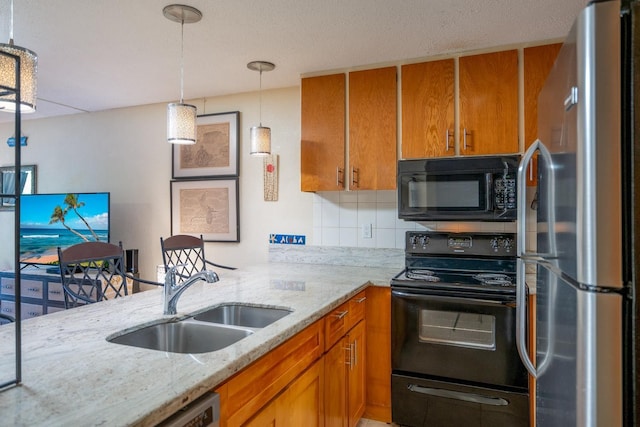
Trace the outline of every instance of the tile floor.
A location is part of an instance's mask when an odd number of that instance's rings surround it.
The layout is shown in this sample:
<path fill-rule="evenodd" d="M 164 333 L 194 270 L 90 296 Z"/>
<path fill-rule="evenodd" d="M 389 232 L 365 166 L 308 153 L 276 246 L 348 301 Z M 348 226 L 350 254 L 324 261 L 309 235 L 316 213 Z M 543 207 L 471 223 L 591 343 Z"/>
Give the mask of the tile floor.
<path fill-rule="evenodd" d="M 393 423 L 389 424 L 382 422 L 362 418 L 357 425 L 357 427 L 389 427 L 389 426 L 393 427 L 397 427 L 397 425 Z"/>

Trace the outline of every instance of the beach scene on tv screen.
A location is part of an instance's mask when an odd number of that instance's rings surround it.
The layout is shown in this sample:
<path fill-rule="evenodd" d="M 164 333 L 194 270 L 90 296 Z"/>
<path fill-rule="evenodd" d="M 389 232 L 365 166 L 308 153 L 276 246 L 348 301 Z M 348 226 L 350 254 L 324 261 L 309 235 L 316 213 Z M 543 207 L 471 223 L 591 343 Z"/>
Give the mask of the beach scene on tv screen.
<path fill-rule="evenodd" d="M 98 241 L 109 242 L 109 193 L 62 193 L 60 194 L 45 194 L 23 195 L 21 199 L 20 222 L 20 262 L 36 264 L 57 264 L 58 260 L 57 247 L 65 248 L 86 241 Z"/>

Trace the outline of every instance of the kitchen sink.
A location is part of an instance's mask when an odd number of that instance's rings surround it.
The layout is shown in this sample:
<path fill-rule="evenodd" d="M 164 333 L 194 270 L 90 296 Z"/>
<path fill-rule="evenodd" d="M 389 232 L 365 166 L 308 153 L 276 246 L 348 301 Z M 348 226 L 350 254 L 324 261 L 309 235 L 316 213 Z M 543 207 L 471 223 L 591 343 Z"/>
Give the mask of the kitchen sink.
<path fill-rule="evenodd" d="M 252 328 L 263 328 L 291 313 L 291 310 L 277 308 L 239 304 L 226 304 L 217 306 L 197 314 L 193 318 L 198 321 Z"/>
<path fill-rule="evenodd" d="M 222 349 L 254 333 L 248 329 L 234 328 L 211 323 L 200 323 L 186 320 L 155 324 L 121 335 L 108 339 L 109 342 L 143 348 L 176 353 L 205 353 Z"/>

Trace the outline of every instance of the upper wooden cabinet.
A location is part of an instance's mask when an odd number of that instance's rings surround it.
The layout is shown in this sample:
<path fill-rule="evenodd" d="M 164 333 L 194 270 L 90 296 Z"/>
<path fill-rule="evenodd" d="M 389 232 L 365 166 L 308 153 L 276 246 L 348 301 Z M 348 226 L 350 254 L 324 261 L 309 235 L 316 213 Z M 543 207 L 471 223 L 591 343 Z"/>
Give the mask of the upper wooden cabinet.
<path fill-rule="evenodd" d="M 383 190 L 396 188 L 397 136 L 397 75 L 396 66 L 349 73 L 349 188 L 353 190 Z"/>
<path fill-rule="evenodd" d="M 549 45 L 538 46 L 524 49 L 523 55 L 524 63 L 524 134 L 525 150 L 538 138 L 538 97 L 551 70 L 562 44 L 551 44 Z M 527 185 L 535 185 L 537 181 L 536 176 L 536 158 L 533 158 L 533 165 L 529 167 L 527 178 Z"/>
<path fill-rule="evenodd" d="M 460 117 L 459 136 L 459 153 L 469 155 L 515 153 L 519 151 L 518 134 L 518 54 L 516 50 L 511 50 L 485 54 L 459 57 L 459 113 Z"/>
<path fill-rule="evenodd" d="M 401 69 L 402 123 L 402 158 L 416 158 L 450 156 L 455 155 L 454 128 L 454 59 L 403 65 Z"/>
<path fill-rule="evenodd" d="M 302 79 L 301 88 L 301 187 L 302 191 L 317 191 L 340 190 L 345 189 L 344 169 L 345 165 L 346 78 L 344 73 L 324 76 L 307 78 Z"/>

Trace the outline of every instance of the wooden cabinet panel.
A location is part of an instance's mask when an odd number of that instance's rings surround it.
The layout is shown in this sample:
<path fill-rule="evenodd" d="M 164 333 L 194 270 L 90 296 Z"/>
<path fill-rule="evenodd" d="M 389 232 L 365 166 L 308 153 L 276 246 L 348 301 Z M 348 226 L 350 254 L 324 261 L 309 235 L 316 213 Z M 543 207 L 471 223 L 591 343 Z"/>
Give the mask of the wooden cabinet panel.
<path fill-rule="evenodd" d="M 324 407 L 325 419 L 325 427 L 347 427 L 347 419 L 345 415 L 347 412 L 347 371 L 348 365 L 347 338 L 343 337 L 324 355 L 325 369 Z"/>
<path fill-rule="evenodd" d="M 293 380 L 297 376 L 322 355 L 324 349 L 323 334 L 323 319 L 310 326 L 286 342 L 270 352 L 236 375 L 215 391 L 221 393 L 221 413 L 226 415 L 226 426 L 230 427 L 242 425 Z"/>
<path fill-rule="evenodd" d="M 459 58 L 459 96 L 460 130 L 459 140 L 460 154 L 474 155 L 483 154 L 514 153 L 519 152 L 518 141 L 518 55 L 516 50 L 512 50 L 486 54 L 467 56 Z"/>
<path fill-rule="evenodd" d="M 538 97 L 553 65 L 558 54 L 562 44 L 547 45 L 525 48 L 523 52 L 524 62 L 524 133 L 525 151 L 538 137 Z M 527 181 L 527 185 L 535 185 L 537 181 L 536 173 L 536 160 L 534 157 L 533 167 L 530 166 Z"/>
<path fill-rule="evenodd" d="M 347 393 L 348 423 L 348 427 L 356 427 L 365 410 L 366 402 L 366 363 L 365 354 L 367 346 L 366 341 L 366 321 L 361 321 L 348 333 L 349 353 L 350 359 L 348 373 L 348 395 Z"/>
<path fill-rule="evenodd" d="M 383 68 L 349 73 L 349 168 L 348 172 L 349 188 L 355 190 L 383 190 L 396 188 L 397 134 L 397 86 L 396 67 Z"/>
<path fill-rule="evenodd" d="M 345 74 L 329 75 L 302 79 L 301 86 L 301 187 L 302 191 L 315 191 L 340 190 L 345 188 L 344 181 L 345 156 L 346 84 Z M 342 183 L 338 182 L 338 170 L 342 171 Z"/>
<path fill-rule="evenodd" d="M 455 154 L 454 137 L 454 59 L 443 60 L 413 64 L 403 65 L 401 69 L 402 121 L 402 159 L 447 156 Z"/>
<path fill-rule="evenodd" d="M 366 310 L 366 403 L 365 418 L 372 419 L 387 423 L 391 423 L 391 291 L 389 287 L 369 286 L 366 290 L 367 301 Z"/>
<path fill-rule="evenodd" d="M 366 309 L 366 291 L 363 290 L 359 293 L 350 299 L 349 304 L 348 325 L 346 330 L 350 330 L 354 326 L 361 321 L 365 319 Z"/>
<path fill-rule="evenodd" d="M 346 302 L 335 309 L 325 316 L 325 351 L 329 350 L 339 339 L 345 335 L 348 330 L 349 314 L 349 302 Z"/>

